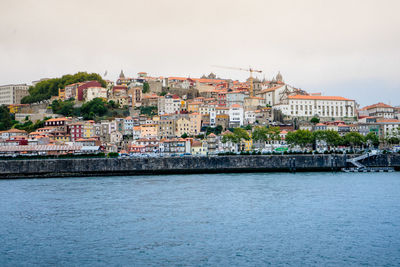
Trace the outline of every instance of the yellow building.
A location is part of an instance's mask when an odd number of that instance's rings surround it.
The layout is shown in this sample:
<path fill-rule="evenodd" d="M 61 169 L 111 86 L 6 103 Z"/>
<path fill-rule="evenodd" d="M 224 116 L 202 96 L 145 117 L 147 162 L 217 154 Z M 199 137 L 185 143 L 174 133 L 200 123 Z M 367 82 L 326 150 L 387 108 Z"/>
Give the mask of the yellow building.
<path fill-rule="evenodd" d="M 246 141 L 248 140 L 243 140 L 242 143 L 243 146 L 244 144 L 244 151 L 250 151 L 252 150 L 253 142 L 251 138 L 250 140 Z"/>
<path fill-rule="evenodd" d="M 156 124 L 145 124 L 140 126 L 141 136 L 142 138 L 147 137 L 156 137 L 158 133 L 158 128 Z"/>
<path fill-rule="evenodd" d="M 191 146 L 191 153 L 192 155 L 203 156 L 207 156 L 208 152 L 208 150 L 206 142 L 197 141 L 193 141 L 192 145 Z"/>
<path fill-rule="evenodd" d="M 190 120 L 189 120 L 185 118 L 179 118 L 176 122 L 176 130 L 175 132 L 176 136 L 180 137 L 185 133 L 189 135 L 190 133 Z"/>
<path fill-rule="evenodd" d="M 83 137 L 85 138 L 89 138 L 95 136 L 94 123 L 95 122 L 91 120 L 89 121 L 85 121 L 83 125 Z"/>
<path fill-rule="evenodd" d="M 189 134 L 192 135 L 197 135 L 200 133 L 201 129 L 201 114 L 199 113 L 191 113 L 193 114 L 189 114 L 190 126 Z"/>
<path fill-rule="evenodd" d="M 64 100 L 66 99 L 65 88 L 59 88 L 58 92 L 58 96 L 59 100 L 65 101 Z"/>
<path fill-rule="evenodd" d="M 192 103 L 187 103 L 187 110 L 190 114 L 191 112 L 195 113 L 199 113 L 199 109 L 201 104 L 203 103 L 201 102 L 190 102 Z"/>

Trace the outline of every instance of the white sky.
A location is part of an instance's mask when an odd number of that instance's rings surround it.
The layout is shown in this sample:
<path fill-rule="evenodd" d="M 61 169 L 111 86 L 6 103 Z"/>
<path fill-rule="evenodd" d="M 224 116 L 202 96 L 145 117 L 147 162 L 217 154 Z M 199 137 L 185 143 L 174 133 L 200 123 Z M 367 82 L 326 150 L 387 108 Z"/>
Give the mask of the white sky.
<path fill-rule="evenodd" d="M 44 0 L 0 0 L 0 84 L 17 83 L 27 83 L 45 77 L 58 77 L 64 74 L 84 71 L 102 74 L 107 70 L 107 79 L 115 80 L 122 68 L 126 76 L 135 76 L 138 71 L 146 71 L 151 75 L 197 77 L 212 71 L 221 77 L 244 80 L 249 76 L 246 72 L 221 69 L 211 66 L 218 65 L 238 67 L 253 67 L 264 71 L 260 77 L 270 78 L 280 70 L 286 82 L 311 92 L 321 92 L 325 95 L 339 95 L 355 99 L 362 105 L 370 104 L 380 101 L 400 106 L 400 1 L 378 0 L 318 0 L 287 1 L 283 0 L 248 0 L 244 1 L 226 0 L 204 0 L 200 1 L 180 0 L 133 0 L 129 1 L 113 0 L 70 0 L 66 1 Z"/>

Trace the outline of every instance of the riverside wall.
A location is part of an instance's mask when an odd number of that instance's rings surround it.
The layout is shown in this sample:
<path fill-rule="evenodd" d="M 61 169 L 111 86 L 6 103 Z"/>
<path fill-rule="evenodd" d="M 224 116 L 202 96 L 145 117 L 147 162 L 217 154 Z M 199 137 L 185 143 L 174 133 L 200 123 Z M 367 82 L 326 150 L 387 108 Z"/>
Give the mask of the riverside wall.
<path fill-rule="evenodd" d="M 0 160 L 0 177 L 5 179 L 12 178 L 36 178 L 55 177 L 129 175 L 155 174 L 200 173 L 243 172 L 316 171 L 336 171 L 342 168 L 351 165 L 346 164 L 346 159 L 350 155 L 277 155 L 244 155 L 238 156 L 196 157 L 141 158 L 128 159 L 108 158 L 68 159 L 64 159 Z M 369 160 L 364 160 L 363 164 L 370 166 L 389 167 L 395 167 L 396 171 L 400 169 L 400 154 L 388 154 L 384 155 L 375 156 Z"/>

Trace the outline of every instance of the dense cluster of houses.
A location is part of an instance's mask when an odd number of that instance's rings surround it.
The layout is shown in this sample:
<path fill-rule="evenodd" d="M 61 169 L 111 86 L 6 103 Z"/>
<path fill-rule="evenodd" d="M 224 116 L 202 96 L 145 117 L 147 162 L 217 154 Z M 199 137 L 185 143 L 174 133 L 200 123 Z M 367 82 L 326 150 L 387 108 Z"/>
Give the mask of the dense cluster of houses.
<path fill-rule="evenodd" d="M 270 81 L 254 79 L 242 82 L 218 78 L 213 74 L 199 78 L 167 77 L 151 77 L 141 71 L 136 78 L 126 78 L 122 71 L 116 83 L 107 80 L 107 88 L 102 87 L 99 82 L 94 81 L 72 84 L 60 89 L 57 99 L 61 100 L 74 99 L 78 104 L 98 98 L 108 100 L 130 109 L 130 116 L 98 121 L 69 117 L 60 117 L 53 113 L 53 118 L 47 120 L 44 127 L 30 133 L 16 129 L 0 132 L 0 155 L 31 154 L 45 155 L 74 153 L 78 154 L 103 152 L 117 152 L 125 154 L 180 155 L 211 155 L 223 152 L 238 151 L 238 144 L 222 142 L 223 136 L 238 127 L 247 127 L 251 138 L 250 126 L 281 126 L 280 139 L 266 142 L 274 147 L 285 146 L 285 134 L 296 129 L 317 130 L 335 130 L 342 136 L 349 132 L 357 132 L 363 135 L 373 132 L 382 139 L 398 135 L 400 122 L 400 108 L 381 103 L 374 104 L 360 109 L 355 101 L 342 97 L 308 93 L 285 83 L 280 73 Z M 157 114 L 140 114 L 139 107 L 156 107 Z M 242 147 L 246 152 L 254 149 L 252 138 L 242 143 Z M 312 118 L 317 118 L 319 122 L 310 123 Z M 10 105 L 10 110 L 14 109 L 16 105 Z"/>

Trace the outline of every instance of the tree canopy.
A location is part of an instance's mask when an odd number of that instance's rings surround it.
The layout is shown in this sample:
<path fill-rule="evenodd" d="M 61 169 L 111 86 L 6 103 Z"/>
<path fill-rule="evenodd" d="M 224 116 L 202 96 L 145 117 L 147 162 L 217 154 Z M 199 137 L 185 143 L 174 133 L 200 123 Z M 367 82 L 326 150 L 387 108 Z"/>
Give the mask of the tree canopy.
<path fill-rule="evenodd" d="M 143 85 L 142 93 L 149 93 L 150 91 L 150 87 L 148 83 L 149 82 L 144 82 Z"/>
<path fill-rule="evenodd" d="M 0 131 L 6 130 L 10 129 L 13 124 L 13 120 L 11 114 L 10 114 L 8 109 L 5 105 L 1 105 L 0 108 Z"/>
<path fill-rule="evenodd" d="M 99 82 L 104 87 L 106 87 L 106 83 L 99 74 L 93 73 L 88 74 L 87 72 L 79 72 L 71 76 L 70 74 L 62 76 L 61 78 L 55 78 L 38 82 L 35 86 L 31 86 L 29 89 L 29 95 L 22 98 L 21 102 L 22 104 L 39 102 L 40 101 L 49 99 L 53 96 L 57 96 L 59 88 L 63 89 L 67 85 L 75 83 L 95 80 Z"/>
<path fill-rule="evenodd" d="M 222 139 L 222 143 L 223 141 L 224 143 L 230 141 L 237 144 L 243 141 L 244 140 L 250 140 L 250 137 L 248 133 L 245 129 L 239 128 L 234 128 L 233 133 L 229 133 L 224 135 Z"/>
<path fill-rule="evenodd" d="M 316 124 L 320 122 L 320 119 L 317 117 L 313 117 L 310 121 L 311 123 Z"/>
<path fill-rule="evenodd" d="M 375 133 L 371 132 L 369 133 L 365 136 L 365 139 L 366 143 L 375 147 L 377 147 L 379 144 L 379 138 Z"/>
<path fill-rule="evenodd" d="M 298 145 L 303 148 L 304 147 L 313 143 L 314 138 L 312 133 L 308 130 L 299 130 L 292 132 L 288 132 L 286 136 L 286 142 L 291 145 Z"/>
<path fill-rule="evenodd" d="M 343 139 L 336 131 L 330 130 L 324 131 L 318 130 L 313 132 L 313 136 L 314 142 L 323 141 L 329 146 L 337 146 L 343 143 Z"/>
<path fill-rule="evenodd" d="M 350 147 L 360 146 L 365 142 L 364 137 L 360 134 L 357 132 L 348 132 L 344 137 L 345 144 L 352 146 Z"/>
<path fill-rule="evenodd" d="M 59 114 L 66 116 L 82 116 L 85 120 L 89 119 L 93 119 L 96 117 L 100 117 L 106 115 L 107 112 L 115 106 L 115 103 L 108 103 L 104 100 L 100 98 L 94 98 L 93 100 L 86 102 L 79 108 L 74 106 L 74 100 L 60 101 L 56 100 L 52 102 L 51 106 L 54 113 Z"/>

